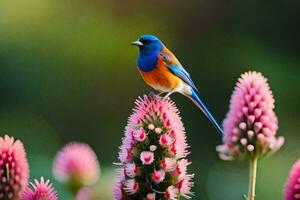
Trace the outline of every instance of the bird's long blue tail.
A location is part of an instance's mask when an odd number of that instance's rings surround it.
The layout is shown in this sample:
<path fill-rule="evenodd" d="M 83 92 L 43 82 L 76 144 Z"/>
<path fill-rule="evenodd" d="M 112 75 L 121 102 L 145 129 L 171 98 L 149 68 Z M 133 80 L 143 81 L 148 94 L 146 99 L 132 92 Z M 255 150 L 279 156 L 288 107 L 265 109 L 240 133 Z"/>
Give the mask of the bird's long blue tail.
<path fill-rule="evenodd" d="M 221 135 L 222 137 L 224 134 L 224 133 L 222 129 L 218 123 L 209 111 L 203 102 L 202 102 L 197 93 L 194 89 L 192 89 L 192 93 L 189 97 L 197 106 L 198 107 L 202 110 L 205 115 L 210 121 L 217 129 Z"/>

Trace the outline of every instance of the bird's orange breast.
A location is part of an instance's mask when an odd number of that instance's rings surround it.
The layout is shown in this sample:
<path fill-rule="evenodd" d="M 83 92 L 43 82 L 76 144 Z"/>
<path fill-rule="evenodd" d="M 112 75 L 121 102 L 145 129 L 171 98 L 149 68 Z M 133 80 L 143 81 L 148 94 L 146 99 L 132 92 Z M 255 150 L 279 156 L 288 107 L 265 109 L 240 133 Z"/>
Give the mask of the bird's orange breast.
<path fill-rule="evenodd" d="M 181 80 L 181 79 L 176 76 L 171 72 L 169 70 L 166 65 L 161 58 L 158 58 L 158 63 L 156 67 L 152 70 L 148 72 L 144 72 L 140 70 L 139 70 L 141 74 L 142 77 L 146 83 L 155 89 L 164 92 L 168 92 L 173 90 L 180 84 Z"/>

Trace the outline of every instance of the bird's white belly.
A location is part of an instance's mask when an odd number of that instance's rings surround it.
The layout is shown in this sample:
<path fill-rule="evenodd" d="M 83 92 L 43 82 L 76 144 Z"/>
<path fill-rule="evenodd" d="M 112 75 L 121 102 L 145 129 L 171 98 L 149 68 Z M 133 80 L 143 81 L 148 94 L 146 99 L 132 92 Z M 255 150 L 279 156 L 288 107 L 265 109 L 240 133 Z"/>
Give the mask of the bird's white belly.
<path fill-rule="evenodd" d="M 175 88 L 175 91 L 180 93 L 184 95 L 190 95 L 192 94 L 192 90 L 191 86 L 190 86 L 184 82 L 183 81 L 177 86 L 179 87 Z"/>
<path fill-rule="evenodd" d="M 184 81 L 180 82 L 176 88 L 172 90 L 173 89 L 165 87 L 158 85 L 151 85 L 151 87 L 152 87 L 156 90 L 160 92 L 165 92 L 163 93 L 172 92 L 176 92 L 180 93 L 184 95 L 190 95 L 192 94 L 192 90 L 191 86 L 190 86 L 184 82 L 182 82 Z"/>

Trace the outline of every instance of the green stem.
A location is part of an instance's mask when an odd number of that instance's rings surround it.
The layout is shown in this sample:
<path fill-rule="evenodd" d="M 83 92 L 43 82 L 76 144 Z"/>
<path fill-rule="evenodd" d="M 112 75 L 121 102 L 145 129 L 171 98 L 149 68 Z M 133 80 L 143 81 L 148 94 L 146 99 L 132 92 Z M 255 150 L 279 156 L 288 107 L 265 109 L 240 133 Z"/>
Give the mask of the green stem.
<path fill-rule="evenodd" d="M 249 181 L 249 185 L 248 196 L 248 200 L 255 200 L 255 192 L 256 178 L 257 168 L 257 164 L 258 158 L 256 157 L 252 158 L 250 158 L 250 164 Z"/>

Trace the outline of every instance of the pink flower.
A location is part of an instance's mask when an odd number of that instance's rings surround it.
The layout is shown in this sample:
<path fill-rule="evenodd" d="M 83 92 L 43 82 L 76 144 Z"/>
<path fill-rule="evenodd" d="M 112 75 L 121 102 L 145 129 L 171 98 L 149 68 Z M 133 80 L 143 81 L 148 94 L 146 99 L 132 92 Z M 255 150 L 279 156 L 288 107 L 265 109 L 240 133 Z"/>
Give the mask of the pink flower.
<path fill-rule="evenodd" d="M 178 198 L 178 190 L 177 188 L 173 186 L 169 186 L 166 191 L 165 194 L 165 198 L 168 200 L 177 200 Z"/>
<path fill-rule="evenodd" d="M 154 160 L 154 156 L 153 152 L 147 151 L 143 151 L 142 153 L 141 151 L 140 158 L 141 162 L 142 160 L 143 165 L 148 165 L 152 164 Z"/>
<path fill-rule="evenodd" d="M 165 171 L 161 170 L 157 171 L 155 171 L 153 172 L 151 177 L 153 182 L 157 184 L 161 183 L 165 178 Z"/>
<path fill-rule="evenodd" d="M 15 200 L 20 199 L 22 194 L 24 191 L 28 183 L 29 169 L 28 163 L 25 150 L 23 144 L 18 140 L 15 141 L 13 137 L 10 137 L 6 135 L 4 137 L 0 137 L 0 195 L 0 199 Z"/>
<path fill-rule="evenodd" d="M 261 73 L 253 72 L 248 72 L 241 75 L 241 78 L 239 78 L 234 91 L 231 97 L 229 111 L 223 123 L 225 134 L 223 140 L 224 144 L 217 147 L 217 152 L 218 150 L 221 159 L 230 160 L 245 157 L 243 156 L 260 157 L 276 151 L 281 147 L 284 142 L 283 136 L 278 138 L 275 137 L 278 127 L 278 121 L 274 109 L 274 100 L 273 95 L 266 78 Z"/>
<path fill-rule="evenodd" d="M 58 199 L 57 194 L 54 190 L 52 186 L 53 185 L 49 183 L 51 182 L 48 180 L 45 181 L 43 177 L 42 176 L 39 183 L 39 181 L 35 179 L 35 184 L 31 184 L 33 189 L 32 189 L 28 187 L 25 191 L 21 200 L 56 200 Z"/>
<path fill-rule="evenodd" d="M 168 134 L 164 134 L 160 136 L 159 142 L 161 146 L 166 147 L 170 146 L 173 142 L 174 140 L 174 138 Z"/>
<path fill-rule="evenodd" d="M 139 171 L 135 163 L 126 163 L 124 168 L 126 176 L 133 178 L 137 175 Z"/>
<path fill-rule="evenodd" d="M 75 188 L 71 188 L 72 192 L 76 192 L 80 187 L 93 185 L 98 179 L 100 170 L 99 164 L 96 155 L 93 151 L 87 144 L 73 142 L 66 145 L 56 156 L 54 163 L 53 169 L 53 173 L 55 177 L 58 181 L 63 182 Z"/>
<path fill-rule="evenodd" d="M 177 161 L 173 158 L 166 157 L 162 162 L 161 165 L 162 169 L 163 169 L 168 172 L 171 172 L 175 170 L 177 166 Z"/>
<path fill-rule="evenodd" d="M 300 158 L 293 166 L 288 177 L 285 187 L 284 198 L 284 200 L 299 200 L 300 198 Z"/>
<path fill-rule="evenodd" d="M 142 128 L 138 129 L 138 130 L 133 132 L 133 136 L 136 141 L 141 142 L 145 140 L 146 138 L 146 134 L 143 128 Z"/>
<path fill-rule="evenodd" d="M 129 180 L 125 181 L 124 185 L 124 189 L 127 193 L 131 194 L 135 194 L 137 192 L 139 188 L 138 184 L 135 179 L 127 179 Z"/>
<path fill-rule="evenodd" d="M 180 176 L 179 180 L 180 179 L 182 178 L 180 177 L 186 176 L 187 172 L 187 166 L 191 164 L 192 163 L 187 161 L 189 160 L 183 159 L 179 161 L 178 162 L 176 169 L 176 173 Z"/>
<path fill-rule="evenodd" d="M 187 175 L 178 183 L 178 187 L 177 185 L 180 195 L 186 198 L 186 199 L 190 199 L 192 195 L 194 195 L 192 191 L 191 193 L 191 188 L 193 187 L 194 183 L 193 184 L 192 179 L 194 175 Z"/>
<path fill-rule="evenodd" d="M 178 200 L 179 194 L 178 185 L 182 183 L 185 176 L 193 177 L 187 174 L 188 161 L 184 158 L 189 154 L 184 128 L 178 111 L 173 102 L 169 99 L 163 99 L 157 96 L 145 96 L 136 100 L 136 106 L 133 110 L 133 114 L 129 118 L 128 124 L 125 130 L 125 136 L 122 141 L 119 154 L 120 164 L 123 170 L 118 170 L 118 174 L 114 190 L 114 200 L 139 199 L 145 199 L 149 200 L 160 199 Z M 182 192 L 182 196 L 187 196 L 191 193 L 186 193 Z"/>
<path fill-rule="evenodd" d="M 146 200 L 156 200 L 156 194 L 154 193 L 151 193 L 147 194 Z"/>

